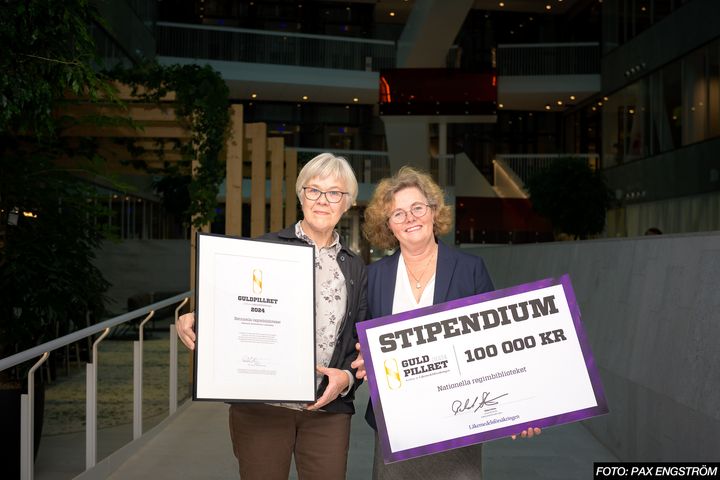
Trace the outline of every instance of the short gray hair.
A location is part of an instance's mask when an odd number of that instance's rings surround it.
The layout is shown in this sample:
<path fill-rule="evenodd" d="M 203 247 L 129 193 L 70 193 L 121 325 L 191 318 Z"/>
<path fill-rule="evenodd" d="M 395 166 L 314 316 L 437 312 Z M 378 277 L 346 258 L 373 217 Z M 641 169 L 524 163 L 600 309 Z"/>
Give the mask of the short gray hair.
<path fill-rule="evenodd" d="M 298 175 L 296 183 L 296 193 L 301 203 L 303 199 L 302 188 L 308 181 L 314 178 L 336 178 L 345 183 L 346 188 L 349 193 L 346 205 L 346 210 L 350 208 L 355 202 L 358 194 L 358 184 L 353 169 L 345 158 L 334 155 L 330 153 L 322 153 L 310 160 L 301 170 Z"/>

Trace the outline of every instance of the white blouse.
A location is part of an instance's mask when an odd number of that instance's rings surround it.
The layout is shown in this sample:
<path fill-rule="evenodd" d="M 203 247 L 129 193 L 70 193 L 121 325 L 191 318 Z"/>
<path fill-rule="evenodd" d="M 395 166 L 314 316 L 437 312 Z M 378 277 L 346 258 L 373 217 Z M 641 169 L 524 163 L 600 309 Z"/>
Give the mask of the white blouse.
<path fill-rule="evenodd" d="M 435 286 L 435 273 L 430 279 L 425 287 L 419 301 L 416 302 L 413 291 L 413 287 L 410 282 L 405 263 L 402 254 L 400 254 L 398 263 L 392 311 L 393 314 L 433 305 L 434 292 Z"/>

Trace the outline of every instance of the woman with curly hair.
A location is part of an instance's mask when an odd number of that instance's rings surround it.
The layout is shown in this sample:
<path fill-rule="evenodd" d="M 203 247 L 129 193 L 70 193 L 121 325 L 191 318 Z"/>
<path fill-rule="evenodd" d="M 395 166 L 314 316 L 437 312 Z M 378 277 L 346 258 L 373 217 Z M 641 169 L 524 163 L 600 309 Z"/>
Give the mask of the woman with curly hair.
<path fill-rule="evenodd" d="M 395 175 L 379 183 L 365 211 L 364 234 L 374 247 L 389 249 L 398 247 L 395 253 L 368 266 L 368 318 L 375 318 L 441 303 L 494 290 L 493 285 L 482 259 L 447 246 L 436 237 L 447 233 L 452 225 L 452 208 L 445 204 L 443 192 L 428 174 L 406 166 L 401 168 Z M 376 433 L 373 479 L 480 479 L 482 474 L 481 445 L 477 444 L 432 455 L 384 465 Z M 352 367 L 358 369 L 357 378 L 365 378 L 364 362 L 360 353 Z M 366 419 L 370 426 L 377 431 L 372 405 L 368 404 Z M 528 429 L 520 435 L 527 438 L 539 433 L 539 429 Z"/>

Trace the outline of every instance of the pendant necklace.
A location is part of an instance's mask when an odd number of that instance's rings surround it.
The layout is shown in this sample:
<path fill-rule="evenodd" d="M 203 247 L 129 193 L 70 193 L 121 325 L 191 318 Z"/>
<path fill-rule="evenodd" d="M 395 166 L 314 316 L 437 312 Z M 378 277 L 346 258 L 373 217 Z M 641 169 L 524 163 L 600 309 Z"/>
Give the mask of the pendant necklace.
<path fill-rule="evenodd" d="M 434 257 L 434 252 L 430 257 L 421 274 L 419 278 L 415 276 L 407 264 L 406 263 L 406 268 L 407 270 L 415 281 L 415 287 L 416 289 L 420 289 L 422 285 L 421 284 L 421 280 L 426 272 Z"/>

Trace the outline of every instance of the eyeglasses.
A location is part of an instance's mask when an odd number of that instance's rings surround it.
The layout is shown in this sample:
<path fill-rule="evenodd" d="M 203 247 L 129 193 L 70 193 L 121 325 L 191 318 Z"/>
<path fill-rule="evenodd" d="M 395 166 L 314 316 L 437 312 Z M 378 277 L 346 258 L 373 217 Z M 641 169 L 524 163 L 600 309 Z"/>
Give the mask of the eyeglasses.
<path fill-rule="evenodd" d="M 408 211 L 398 209 L 392 212 L 389 217 L 392 222 L 398 224 L 402 223 L 406 221 L 408 212 L 412 214 L 416 219 L 422 217 L 427 213 L 429 205 L 420 203 L 414 203 Z"/>
<path fill-rule="evenodd" d="M 326 200 L 330 203 L 338 203 L 342 200 L 344 195 L 349 195 L 349 192 L 343 192 L 335 190 L 324 192 L 320 190 L 313 187 L 302 187 L 304 194 L 305 198 L 312 201 L 317 201 L 324 193 Z"/>

